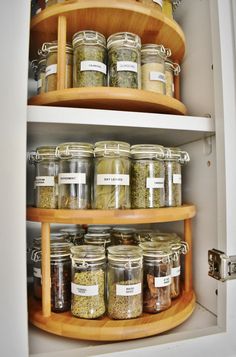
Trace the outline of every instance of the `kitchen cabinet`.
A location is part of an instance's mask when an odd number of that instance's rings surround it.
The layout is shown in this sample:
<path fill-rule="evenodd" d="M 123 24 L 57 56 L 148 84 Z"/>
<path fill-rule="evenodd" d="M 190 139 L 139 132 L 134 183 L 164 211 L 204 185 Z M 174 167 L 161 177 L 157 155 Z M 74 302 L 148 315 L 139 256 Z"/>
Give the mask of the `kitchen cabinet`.
<path fill-rule="evenodd" d="M 29 2 L 25 0 L 20 2 L 7 2 L 2 6 L 1 17 L 1 41 L 2 45 L 1 66 L 2 71 L 1 102 L 2 117 L 1 122 L 1 229 L 1 314 L 0 330 L 1 351 L 4 356 L 24 356 L 38 354 L 38 356 L 119 355 L 127 356 L 134 353 L 138 356 L 159 354 L 164 357 L 189 353 L 194 356 L 206 355 L 213 352 L 215 356 L 236 356 L 235 327 L 236 320 L 235 307 L 236 284 L 234 280 L 223 283 L 208 277 L 207 251 L 213 247 L 221 250 L 230 255 L 236 255 L 236 221 L 234 217 L 236 202 L 234 154 L 236 150 L 235 49 L 235 23 L 236 15 L 235 2 L 230 0 L 184 0 L 176 13 L 176 17 L 186 36 L 187 52 L 182 63 L 181 82 L 181 97 L 188 110 L 188 116 L 139 112 L 116 111 L 101 109 L 53 107 L 27 105 L 28 59 L 30 8 Z M 197 208 L 197 214 L 193 221 L 193 282 L 198 304 L 194 315 L 181 326 L 162 335 L 130 341 L 109 343 L 77 341 L 49 335 L 27 325 L 26 227 L 26 151 L 39 145 L 83 138 L 83 140 L 120 139 L 134 144 L 142 142 L 181 146 L 190 153 L 191 161 L 184 171 L 184 202 L 194 202 Z M 165 224 L 165 229 L 181 231 L 183 227 L 178 224 Z M 36 224 L 28 223 L 27 228 L 30 237 L 37 229 Z"/>

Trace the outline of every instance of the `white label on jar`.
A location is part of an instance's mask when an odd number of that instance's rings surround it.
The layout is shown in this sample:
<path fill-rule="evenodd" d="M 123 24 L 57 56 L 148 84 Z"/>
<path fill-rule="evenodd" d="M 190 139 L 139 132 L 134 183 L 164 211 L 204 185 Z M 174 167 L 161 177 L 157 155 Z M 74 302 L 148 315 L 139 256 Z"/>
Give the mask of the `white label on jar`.
<path fill-rule="evenodd" d="M 33 276 L 38 278 L 42 278 L 41 269 L 39 268 L 33 268 Z"/>
<path fill-rule="evenodd" d="M 155 287 L 165 287 L 170 285 L 171 283 L 171 275 L 163 277 L 155 277 Z"/>
<path fill-rule="evenodd" d="M 71 290 L 72 294 L 82 296 L 97 296 L 98 294 L 98 285 L 93 285 L 89 286 L 81 285 L 73 283 L 71 283 Z"/>
<path fill-rule="evenodd" d="M 172 277 L 176 277 L 180 275 L 181 269 L 181 268 L 179 265 L 178 267 L 172 268 L 171 269 L 171 275 Z"/>
<path fill-rule="evenodd" d="M 129 175 L 121 174 L 98 174 L 97 177 L 97 185 L 116 185 L 129 186 Z"/>
<path fill-rule="evenodd" d="M 150 81 L 160 81 L 164 83 L 166 82 L 166 80 L 165 76 L 162 72 L 152 71 L 150 73 Z"/>
<path fill-rule="evenodd" d="M 46 77 L 52 74 L 58 73 L 57 72 L 57 64 L 54 64 L 50 65 L 46 67 L 46 71 L 45 75 Z"/>
<path fill-rule="evenodd" d="M 106 65 L 104 63 L 97 61 L 81 61 L 80 66 L 80 71 L 95 71 L 100 72 L 106 74 Z"/>
<path fill-rule="evenodd" d="M 46 186 L 53 186 L 55 185 L 54 176 L 36 176 L 35 181 L 35 187 Z"/>
<path fill-rule="evenodd" d="M 163 5 L 163 0 L 154 0 L 152 1 L 158 4 L 162 7 Z"/>
<path fill-rule="evenodd" d="M 181 174 L 173 174 L 173 183 L 176 184 L 181 184 L 181 180 L 182 182 L 181 178 Z"/>
<path fill-rule="evenodd" d="M 141 283 L 136 283 L 138 284 L 126 285 L 122 285 L 116 284 L 116 295 L 121 296 L 132 296 L 137 295 L 141 293 Z"/>
<path fill-rule="evenodd" d="M 59 176 L 59 180 L 58 178 L 59 185 L 64 184 L 86 184 L 86 174 L 84 173 L 60 173 Z"/>
<path fill-rule="evenodd" d="M 37 89 L 41 88 L 42 86 L 42 79 L 39 79 L 37 82 Z"/>
<path fill-rule="evenodd" d="M 154 188 L 152 189 L 159 188 L 164 188 L 164 178 L 152 178 L 148 177 L 146 180 L 146 188 L 150 188 L 148 189 Z"/>
<path fill-rule="evenodd" d="M 118 61 L 117 64 L 117 69 L 118 73 L 120 71 L 129 71 L 137 73 L 138 70 L 137 63 L 130 61 Z"/>

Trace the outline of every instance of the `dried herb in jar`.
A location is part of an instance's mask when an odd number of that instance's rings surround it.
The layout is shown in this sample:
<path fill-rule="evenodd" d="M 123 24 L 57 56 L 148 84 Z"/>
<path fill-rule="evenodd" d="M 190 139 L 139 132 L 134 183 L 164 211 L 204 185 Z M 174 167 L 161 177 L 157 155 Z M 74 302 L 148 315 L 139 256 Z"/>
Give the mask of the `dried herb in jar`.
<path fill-rule="evenodd" d="M 181 166 L 179 162 L 173 161 L 166 161 L 165 164 L 165 201 L 166 199 L 165 205 L 168 206 L 181 206 L 182 202 L 182 198 L 181 175 Z"/>

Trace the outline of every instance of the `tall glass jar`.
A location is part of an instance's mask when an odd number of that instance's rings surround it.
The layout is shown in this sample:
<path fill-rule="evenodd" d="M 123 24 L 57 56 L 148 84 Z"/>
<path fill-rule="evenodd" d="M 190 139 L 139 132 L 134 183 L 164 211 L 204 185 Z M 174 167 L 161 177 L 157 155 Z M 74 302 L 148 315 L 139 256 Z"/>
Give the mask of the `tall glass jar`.
<path fill-rule="evenodd" d="M 179 149 L 179 148 L 170 147 L 168 148 L 164 148 L 165 154 L 165 159 L 164 157 L 165 163 L 165 206 L 181 206 L 182 202 L 182 184 L 181 165 L 182 165 L 190 161 L 188 153 Z"/>
<path fill-rule="evenodd" d="M 171 297 L 170 293 L 171 279 L 171 256 L 172 254 L 171 249 L 168 245 L 164 244 L 160 245 L 159 243 L 153 242 L 146 242 L 139 244 L 143 251 L 143 266 L 144 271 L 143 292 L 143 306 L 144 312 L 152 313 L 156 313 L 168 309 L 171 305 Z"/>
<path fill-rule="evenodd" d="M 34 182 L 35 194 L 35 206 L 38 208 L 56 209 L 58 206 L 58 160 L 56 156 L 56 146 L 43 146 L 36 148 L 36 150 L 30 153 L 29 158 L 29 162 L 35 165 L 35 178 Z"/>
<path fill-rule="evenodd" d="M 128 246 L 114 246 L 108 248 L 108 313 L 110 318 L 117 319 L 125 319 L 136 318 L 142 314 L 142 253 L 140 247 Z"/>
<path fill-rule="evenodd" d="M 166 57 L 171 54 L 170 49 L 166 50 L 164 46 L 155 44 L 144 44 L 141 49 L 141 63 L 142 85 L 143 90 L 151 91 L 156 93 L 165 94 L 166 92 L 165 64 Z"/>
<path fill-rule="evenodd" d="M 109 87 L 117 87 L 141 89 L 141 77 L 140 58 L 141 40 L 139 36 L 132 33 L 126 32 L 119 32 L 121 33 L 116 33 L 110 36 L 107 41 L 108 55 L 109 77 Z"/>
<path fill-rule="evenodd" d="M 95 143 L 94 151 L 95 159 L 94 195 L 94 208 L 99 209 L 121 209 L 130 208 L 130 146 L 128 143 L 117 141 L 102 141 Z"/>
<path fill-rule="evenodd" d="M 84 237 L 84 244 L 99 246 L 101 246 L 105 248 L 105 253 L 107 250 L 108 246 L 112 245 L 111 244 L 111 237 L 110 233 L 86 233 Z"/>
<path fill-rule="evenodd" d="M 38 61 L 37 76 L 37 94 L 40 94 L 45 92 L 46 90 L 46 84 L 45 80 L 46 72 L 46 59 L 45 57 L 41 55 Z"/>
<path fill-rule="evenodd" d="M 136 0 L 144 4 L 145 5 L 146 5 L 160 11 L 162 11 L 163 0 Z"/>
<path fill-rule="evenodd" d="M 138 245 L 139 242 L 136 235 L 136 230 L 135 228 L 125 227 L 114 227 L 112 231 L 112 241 L 113 245 Z"/>
<path fill-rule="evenodd" d="M 45 84 L 45 91 L 47 92 L 57 90 L 57 64 L 58 58 L 57 54 L 58 52 L 58 48 L 57 41 L 54 41 L 50 43 L 43 43 L 42 50 L 38 53 L 46 57 L 46 63 Z M 65 88 L 71 88 L 72 86 L 72 70 L 73 54 L 73 50 L 71 45 L 70 44 L 66 44 L 66 76 L 65 74 L 66 79 Z"/>
<path fill-rule="evenodd" d="M 178 76 L 180 72 L 180 67 L 178 64 L 173 62 L 169 60 L 165 60 L 165 69 L 166 87 L 166 95 L 173 97 L 174 97 L 175 92 L 174 81 L 174 76 Z"/>
<path fill-rule="evenodd" d="M 93 145 L 88 143 L 76 142 L 61 143 L 57 148 L 57 156 L 60 160 L 59 165 L 59 173 L 58 177 L 59 191 L 58 207 L 62 209 L 86 209 L 91 208 L 91 180 L 93 169 Z"/>
<path fill-rule="evenodd" d="M 106 309 L 105 304 L 105 251 L 103 247 L 100 247 L 88 245 L 71 247 L 72 257 L 72 279 L 71 290 L 72 294 L 71 311 L 74 316 L 87 319 L 95 319 L 103 315 L 104 315 Z"/>
<path fill-rule="evenodd" d="M 106 86 L 107 82 L 106 78 L 107 70 L 107 56 L 106 41 L 105 37 L 101 33 L 94 31 L 87 31 L 79 31 L 73 35 L 72 44 L 74 49 L 73 62 L 73 87 L 87 87 Z"/>
<path fill-rule="evenodd" d="M 131 148 L 131 155 L 132 159 L 131 168 L 131 204 L 132 208 L 157 208 L 165 206 L 165 199 L 164 180 L 165 176 L 164 165 L 164 147 L 157 145 L 140 144 L 142 145 L 133 145 Z"/>
<path fill-rule="evenodd" d="M 84 240 L 85 230 L 81 227 L 67 227 L 69 228 L 64 228 L 60 230 L 61 232 L 65 234 L 65 240 L 73 244 L 74 245 L 82 245 L 84 244 Z"/>

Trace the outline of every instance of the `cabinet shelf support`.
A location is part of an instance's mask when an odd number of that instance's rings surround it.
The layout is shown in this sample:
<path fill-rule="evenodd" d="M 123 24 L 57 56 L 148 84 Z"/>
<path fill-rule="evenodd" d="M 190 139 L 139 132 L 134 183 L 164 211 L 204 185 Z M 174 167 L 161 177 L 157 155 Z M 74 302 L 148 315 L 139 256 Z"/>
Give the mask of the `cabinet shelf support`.
<path fill-rule="evenodd" d="M 48 223 L 42 222 L 41 229 L 41 235 L 42 263 L 42 312 L 44 317 L 49 317 L 51 314 L 51 280 L 50 273 L 51 275 L 50 268 L 50 224 Z"/>
<path fill-rule="evenodd" d="M 192 220 L 190 219 L 185 219 L 184 222 L 184 238 L 189 247 L 189 251 L 188 252 L 184 257 L 185 257 L 184 264 L 184 291 L 189 292 L 192 290 Z"/>
<path fill-rule="evenodd" d="M 57 74 L 57 90 L 62 90 L 66 88 L 66 47 L 67 27 L 67 20 L 65 16 L 59 16 L 58 19 L 58 48 L 57 61 L 58 65 Z"/>

